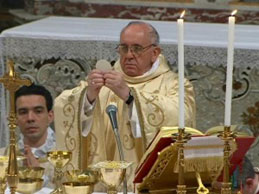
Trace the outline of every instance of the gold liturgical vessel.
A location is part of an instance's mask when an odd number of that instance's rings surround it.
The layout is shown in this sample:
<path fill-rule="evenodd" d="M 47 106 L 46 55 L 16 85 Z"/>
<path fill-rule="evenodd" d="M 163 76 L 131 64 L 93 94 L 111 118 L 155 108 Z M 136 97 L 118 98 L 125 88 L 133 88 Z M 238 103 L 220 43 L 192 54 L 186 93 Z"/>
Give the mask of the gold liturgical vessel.
<path fill-rule="evenodd" d="M 63 182 L 63 189 L 64 193 L 69 194 L 76 194 L 74 193 L 81 194 L 89 194 L 93 193 L 94 189 L 94 185 L 98 182 L 98 178 L 99 174 L 98 171 L 91 169 L 87 168 L 89 169 L 81 170 L 70 170 L 65 172 L 65 176 L 67 180 L 67 182 Z"/>
<path fill-rule="evenodd" d="M 41 167 L 19 167 L 18 170 L 19 177 L 19 181 L 17 189 L 17 192 L 24 194 L 31 194 L 41 190 L 41 189 L 43 185 L 43 180 L 42 178 L 44 174 L 44 171 L 45 169 Z"/>
<path fill-rule="evenodd" d="M 17 187 L 19 179 L 18 174 L 17 160 L 16 147 L 16 143 L 15 130 L 17 125 L 16 124 L 15 103 L 15 92 L 19 87 L 23 85 L 27 85 L 27 86 L 31 85 L 31 81 L 22 79 L 15 73 L 14 69 L 14 65 L 12 61 L 8 59 L 8 62 L 9 72 L 5 74 L 1 79 L 0 77 L 0 81 L 9 92 L 10 100 L 10 109 L 8 118 L 9 122 L 8 125 L 10 132 L 9 158 L 6 177 L 10 191 L 11 194 L 15 194 Z"/>
<path fill-rule="evenodd" d="M 62 170 L 67 163 L 71 160 L 72 156 L 72 152 L 66 151 L 51 151 L 47 153 L 47 157 L 50 163 L 54 166 L 55 170 L 54 175 L 54 180 L 56 185 L 54 191 L 50 192 L 53 194 L 63 194 L 62 183 L 62 178 L 64 174 Z"/>
<path fill-rule="evenodd" d="M 8 157 L 6 156 L 0 156 L 0 194 L 4 194 L 5 192 L 6 186 L 7 188 L 6 181 L 6 169 L 8 165 Z"/>
<path fill-rule="evenodd" d="M 127 162 L 123 161 L 102 161 L 104 162 L 100 162 L 92 166 L 94 169 L 98 169 L 100 174 L 100 180 L 107 188 L 107 194 L 117 194 L 118 192 L 118 188 L 124 179 L 126 174 L 126 170 L 132 163 Z"/>

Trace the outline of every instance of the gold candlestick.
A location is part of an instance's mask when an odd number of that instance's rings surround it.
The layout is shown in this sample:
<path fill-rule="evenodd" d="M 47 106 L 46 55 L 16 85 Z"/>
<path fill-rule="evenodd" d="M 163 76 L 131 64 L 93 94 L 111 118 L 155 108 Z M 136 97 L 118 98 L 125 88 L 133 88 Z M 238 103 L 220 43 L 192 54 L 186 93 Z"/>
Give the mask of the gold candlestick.
<path fill-rule="evenodd" d="M 230 126 L 225 126 L 224 129 L 224 131 L 219 134 L 219 136 L 224 142 L 224 160 L 223 177 L 223 181 L 221 190 L 221 194 L 231 194 L 231 185 L 229 172 L 230 164 L 229 160 L 231 148 L 230 145 L 230 141 L 232 141 L 235 136 L 235 134 L 230 130 Z"/>
<path fill-rule="evenodd" d="M 16 73 L 15 74 L 13 61 L 9 60 L 8 59 L 9 72 L 5 74 L 1 79 L 0 77 L 0 82 L 3 83 L 4 87 L 8 90 L 9 90 L 10 100 L 10 110 L 8 119 L 9 121 L 8 126 L 10 131 L 10 135 L 9 150 L 10 150 L 9 157 L 7 172 L 7 181 L 10 188 L 10 190 L 11 194 L 15 194 L 15 193 L 19 179 L 18 176 L 17 160 L 16 151 L 16 139 L 15 134 L 16 124 L 15 103 L 15 98 L 14 96 L 15 92 L 20 86 L 25 85 L 29 86 L 32 83 L 28 80 L 21 79 Z"/>
<path fill-rule="evenodd" d="M 178 132 L 177 134 L 173 134 L 174 137 L 177 137 L 176 144 L 178 148 L 178 168 L 179 166 L 178 175 L 178 181 L 177 190 L 177 194 L 186 194 L 186 187 L 184 177 L 184 144 L 188 142 L 187 141 L 191 139 L 191 134 L 187 133 L 186 133 L 184 128 L 178 128 Z"/>

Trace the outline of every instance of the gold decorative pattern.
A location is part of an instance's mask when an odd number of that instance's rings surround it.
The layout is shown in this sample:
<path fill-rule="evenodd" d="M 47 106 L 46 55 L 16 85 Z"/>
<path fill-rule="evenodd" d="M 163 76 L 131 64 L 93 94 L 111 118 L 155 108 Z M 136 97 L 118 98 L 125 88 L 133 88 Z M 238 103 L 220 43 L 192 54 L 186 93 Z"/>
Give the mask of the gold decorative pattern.
<path fill-rule="evenodd" d="M 82 149 L 82 136 L 81 132 L 82 134 L 81 122 L 82 124 L 81 119 L 82 110 L 83 109 L 79 108 L 77 117 L 78 119 L 78 140 L 79 144 L 78 147 L 79 151 L 78 162 L 78 167 L 81 169 L 82 164 L 81 163 L 82 159 L 81 159 L 83 147 Z M 79 106 L 77 107 L 83 107 L 83 101 L 84 103 L 83 98 L 85 97 L 86 87 L 81 91 L 79 102 Z M 75 90 L 74 92 L 75 88 L 73 91 L 72 93 L 76 92 Z"/>
<path fill-rule="evenodd" d="M 75 108 L 72 103 L 69 103 L 64 106 L 63 111 L 64 115 L 70 119 L 71 117 L 72 119 L 71 121 L 67 120 L 63 122 L 64 128 L 68 130 L 65 131 L 67 131 L 65 137 L 65 145 L 67 149 L 67 150 L 72 151 L 76 148 L 76 142 L 75 138 L 72 138 L 70 134 L 71 129 L 73 128 L 73 124 L 75 120 Z"/>
<path fill-rule="evenodd" d="M 89 150 L 87 154 L 88 158 L 88 162 L 91 163 L 92 163 L 94 156 L 97 156 L 98 155 L 96 151 L 98 146 L 98 143 L 97 138 L 91 131 L 88 136 L 89 136 L 89 140 L 90 142 L 89 146 Z"/>
<path fill-rule="evenodd" d="M 164 113 L 162 109 L 153 101 L 157 101 L 158 96 L 151 96 L 152 98 L 150 99 L 144 96 L 144 95 L 141 91 L 140 95 L 147 101 L 144 103 L 149 104 L 149 103 L 152 104 L 154 107 L 154 111 L 147 116 L 148 120 L 147 120 L 150 125 L 154 127 L 161 127 L 162 123 L 163 124 L 165 116 L 164 117 Z M 162 116 L 160 117 L 162 118 L 158 118 L 158 115 Z"/>
<path fill-rule="evenodd" d="M 146 183 L 151 189 L 154 184 L 156 180 L 158 180 L 165 169 L 168 165 L 169 161 L 174 157 L 172 156 L 176 156 L 177 154 L 176 150 L 176 146 L 172 145 L 163 150 L 163 152 L 158 153 L 158 158 L 157 160 L 150 171 L 149 178 L 146 182 Z M 144 180 L 143 183 L 145 182 Z"/>
<path fill-rule="evenodd" d="M 127 134 L 123 136 L 123 147 L 127 150 L 131 150 L 135 147 L 135 143 L 131 133 L 129 134 Z"/>

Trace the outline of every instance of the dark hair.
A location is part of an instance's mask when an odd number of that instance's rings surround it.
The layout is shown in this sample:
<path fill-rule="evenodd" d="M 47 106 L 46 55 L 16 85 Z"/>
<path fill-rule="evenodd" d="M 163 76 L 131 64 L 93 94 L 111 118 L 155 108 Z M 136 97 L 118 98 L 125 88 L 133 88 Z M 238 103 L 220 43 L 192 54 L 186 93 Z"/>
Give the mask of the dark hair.
<path fill-rule="evenodd" d="M 52 97 L 50 93 L 44 86 L 32 84 L 33 85 L 27 86 L 23 86 L 18 89 L 15 93 L 15 105 L 16 103 L 17 98 L 18 98 L 22 96 L 31 95 L 40 95 L 44 97 L 46 102 L 47 110 L 50 111 L 52 109 L 53 105 L 53 101 Z"/>
<path fill-rule="evenodd" d="M 151 24 L 141 21 L 133 21 L 129 22 L 121 31 L 120 36 L 121 38 L 122 33 L 129 27 L 133 25 L 146 25 L 150 28 L 151 32 L 150 30 L 150 36 L 152 40 L 153 44 L 158 45 L 159 45 L 160 39 L 160 37 L 157 31 Z"/>
<path fill-rule="evenodd" d="M 255 172 L 252 164 L 248 158 L 246 157 L 244 157 L 244 158 L 241 171 L 240 174 L 239 183 L 242 183 L 243 187 L 246 183 L 246 180 L 249 178 L 253 178 L 251 179 L 255 178 Z"/>

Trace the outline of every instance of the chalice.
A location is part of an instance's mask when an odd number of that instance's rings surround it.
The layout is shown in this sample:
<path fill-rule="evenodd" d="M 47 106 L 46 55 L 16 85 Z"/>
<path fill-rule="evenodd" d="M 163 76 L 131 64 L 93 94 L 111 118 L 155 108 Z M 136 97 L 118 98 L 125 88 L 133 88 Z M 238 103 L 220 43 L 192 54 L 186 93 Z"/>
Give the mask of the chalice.
<path fill-rule="evenodd" d="M 44 174 L 44 171 L 45 169 L 41 167 L 20 167 L 18 168 L 19 182 L 17 188 L 17 192 L 24 194 L 31 194 L 36 192 L 42 189 L 43 184 L 43 180 L 42 178 Z"/>
<path fill-rule="evenodd" d="M 62 194 L 63 192 L 62 188 L 62 184 L 61 180 L 63 176 L 63 172 L 62 170 L 67 163 L 71 160 L 72 156 L 72 152 L 66 151 L 51 151 L 47 153 L 47 157 L 49 161 L 54 167 L 55 168 L 54 173 L 55 188 L 54 191 L 51 192 L 51 194 Z"/>
<path fill-rule="evenodd" d="M 8 158 L 10 157 L 6 156 L 0 156 L 0 194 L 4 194 L 5 192 L 6 186 L 7 188 L 6 175 L 6 169 L 8 165 Z"/>
<path fill-rule="evenodd" d="M 126 174 L 126 170 L 132 163 L 127 162 L 123 161 L 102 161 L 104 162 L 100 162 L 92 166 L 94 168 L 99 170 L 100 176 L 100 180 L 107 188 L 107 194 L 117 194 L 118 192 L 118 188 L 124 179 Z"/>

